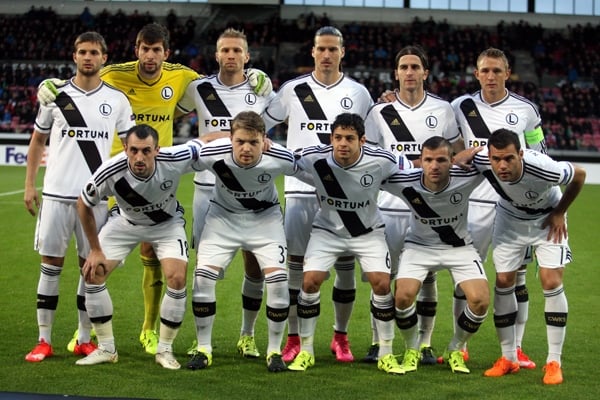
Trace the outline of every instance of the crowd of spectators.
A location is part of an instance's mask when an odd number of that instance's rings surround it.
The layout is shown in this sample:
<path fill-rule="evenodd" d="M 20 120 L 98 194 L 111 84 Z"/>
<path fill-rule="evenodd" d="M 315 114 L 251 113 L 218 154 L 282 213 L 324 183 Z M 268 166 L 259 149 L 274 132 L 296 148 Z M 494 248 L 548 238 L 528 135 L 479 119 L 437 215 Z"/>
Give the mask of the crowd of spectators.
<path fill-rule="evenodd" d="M 427 50 L 430 60 L 430 77 L 426 89 L 448 100 L 479 89 L 472 73 L 477 56 L 481 50 L 491 46 L 503 49 L 509 58 L 515 78 L 519 76 L 513 53 L 518 50 L 528 50 L 533 58 L 538 82 L 526 82 L 516 79 L 508 83 L 509 88 L 539 105 L 549 146 L 558 149 L 581 149 L 597 151 L 600 147 L 600 42 L 600 25 L 569 26 L 559 31 L 531 25 L 524 21 L 508 23 L 501 21 L 494 27 L 468 26 L 455 26 L 445 21 L 423 20 L 416 18 L 410 23 L 386 25 L 354 22 L 338 25 L 344 34 L 346 53 L 342 67 L 352 76 L 366 85 L 375 100 L 385 89 L 393 89 L 393 59 L 398 50 L 407 44 L 418 43 Z M 155 21 L 168 25 L 171 35 L 171 62 L 180 62 L 202 73 L 211 74 L 218 70 L 213 54 L 215 40 L 227 25 L 246 31 L 251 49 L 264 49 L 252 59 L 252 65 L 271 74 L 276 89 L 282 82 L 312 69 L 311 49 L 314 32 L 321 26 L 334 24 L 327 15 L 304 14 L 293 20 L 281 20 L 277 15 L 269 14 L 262 23 L 243 21 L 233 18 L 214 24 L 200 34 L 196 31 L 196 21 L 191 17 L 179 17 L 172 11 L 165 17 L 155 18 L 149 12 L 126 14 L 120 10 L 113 14 L 106 10 L 94 15 L 86 8 L 79 16 L 60 16 L 50 7 L 33 8 L 24 15 L 0 15 L 0 131 L 31 131 L 36 110 L 35 93 L 37 85 L 46 77 L 69 78 L 73 73 L 71 64 L 64 62 L 70 60 L 73 38 L 84 30 L 98 30 L 107 39 L 110 63 L 132 60 L 136 32 L 145 24 Z M 296 51 L 293 55 L 277 52 L 283 37 L 294 38 Z M 184 136 L 195 132 L 193 115 L 179 122 L 178 127 Z M 557 83 L 548 88 L 538 86 L 545 76 L 552 76 Z"/>

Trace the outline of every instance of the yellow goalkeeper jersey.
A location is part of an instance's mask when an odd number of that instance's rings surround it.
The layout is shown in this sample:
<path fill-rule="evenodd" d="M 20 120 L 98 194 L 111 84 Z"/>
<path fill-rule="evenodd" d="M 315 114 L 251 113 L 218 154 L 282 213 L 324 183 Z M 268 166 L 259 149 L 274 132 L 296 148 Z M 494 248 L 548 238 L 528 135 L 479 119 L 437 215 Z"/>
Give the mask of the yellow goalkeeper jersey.
<path fill-rule="evenodd" d="M 161 75 L 155 81 L 145 81 L 138 75 L 138 61 L 124 63 L 109 65 L 103 68 L 100 73 L 102 80 L 125 93 L 131 105 L 137 124 L 145 123 L 156 129 L 159 135 L 159 147 L 171 146 L 173 142 L 173 123 L 176 106 L 185 93 L 186 89 L 190 82 L 200 77 L 198 73 L 184 65 L 163 62 Z M 111 151 L 111 157 L 123 150 L 121 140 L 115 135 Z"/>

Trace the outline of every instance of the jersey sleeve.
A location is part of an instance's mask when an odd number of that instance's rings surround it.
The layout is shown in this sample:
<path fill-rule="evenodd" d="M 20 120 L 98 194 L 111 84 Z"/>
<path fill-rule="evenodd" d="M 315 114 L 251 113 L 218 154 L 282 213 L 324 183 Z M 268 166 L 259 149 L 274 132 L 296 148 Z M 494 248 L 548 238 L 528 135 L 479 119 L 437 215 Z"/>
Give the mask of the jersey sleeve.
<path fill-rule="evenodd" d="M 287 103 L 285 100 L 286 96 L 285 93 L 288 86 L 283 86 L 280 90 L 273 98 L 265 109 L 262 116 L 265 122 L 267 130 L 285 121 L 289 114 L 289 111 Z"/>
<path fill-rule="evenodd" d="M 187 87 L 182 97 L 177 104 L 177 108 L 182 112 L 186 114 L 194 110 L 195 108 L 195 100 L 196 88 L 200 81 L 199 79 L 198 79 L 191 82 Z"/>
<path fill-rule="evenodd" d="M 376 146 L 383 147 L 383 142 L 381 132 L 379 125 L 377 115 L 378 117 L 379 112 L 375 110 L 375 107 L 372 107 L 368 113 L 365 122 L 365 131 L 366 141 L 369 146 Z"/>
<path fill-rule="evenodd" d="M 54 119 L 52 113 L 53 109 L 53 105 L 45 106 L 40 104 L 39 110 L 35 120 L 34 125 L 37 132 L 44 134 L 49 134 L 51 130 Z"/>

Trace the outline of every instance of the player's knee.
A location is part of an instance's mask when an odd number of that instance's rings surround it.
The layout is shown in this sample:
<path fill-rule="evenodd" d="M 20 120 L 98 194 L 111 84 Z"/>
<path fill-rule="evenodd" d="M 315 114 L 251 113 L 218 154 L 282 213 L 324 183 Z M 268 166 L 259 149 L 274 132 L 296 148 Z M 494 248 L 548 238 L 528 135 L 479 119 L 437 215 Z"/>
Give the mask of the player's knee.
<path fill-rule="evenodd" d="M 142 257 L 153 258 L 157 258 L 156 254 L 153 247 L 151 243 L 142 242 L 140 245 L 140 254 Z"/>

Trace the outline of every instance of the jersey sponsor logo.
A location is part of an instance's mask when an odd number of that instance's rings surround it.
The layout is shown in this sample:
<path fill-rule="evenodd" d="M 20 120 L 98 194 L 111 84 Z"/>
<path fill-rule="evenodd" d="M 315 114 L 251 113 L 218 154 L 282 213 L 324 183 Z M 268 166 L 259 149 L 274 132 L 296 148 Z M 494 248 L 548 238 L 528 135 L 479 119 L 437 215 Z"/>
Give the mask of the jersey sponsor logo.
<path fill-rule="evenodd" d="M 399 143 L 391 144 L 390 146 L 390 150 L 395 153 L 397 152 L 420 155 L 422 148 L 422 144 L 421 144 L 414 142 L 397 142 Z"/>
<path fill-rule="evenodd" d="M 99 106 L 99 110 L 100 114 L 106 117 L 111 115 L 112 113 L 112 108 L 109 104 L 105 103 L 104 103 Z"/>
<path fill-rule="evenodd" d="M 341 99 L 340 104 L 342 108 L 346 110 L 350 110 L 353 106 L 353 102 L 351 98 L 347 97 L 345 97 Z"/>
<path fill-rule="evenodd" d="M 222 130 L 226 130 L 229 131 L 231 127 L 231 123 L 232 119 L 228 118 L 215 118 L 211 119 L 208 119 L 204 120 L 204 125 L 205 127 L 218 128 L 222 128 Z"/>
<path fill-rule="evenodd" d="M 104 139 L 109 140 L 109 133 L 106 131 L 97 131 L 89 129 L 75 128 L 71 128 L 69 129 L 64 129 L 60 132 L 62 137 L 68 137 L 78 139 Z"/>
<path fill-rule="evenodd" d="M 145 113 L 147 114 L 133 114 L 135 115 L 135 119 L 138 123 L 151 122 L 155 123 L 160 122 L 166 122 L 171 121 L 171 116 L 168 114 L 162 114 L 164 115 L 156 114 L 149 114 Z"/>
<path fill-rule="evenodd" d="M 452 224 L 458 222 L 462 215 L 462 214 L 457 215 L 449 217 L 426 218 L 413 214 L 415 219 L 424 225 L 433 226 L 447 226 Z"/>
<path fill-rule="evenodd" d="M 341 210 L 355 210 L 365 208 L 370 206 L 370 200 L 362 201 L 351 201 L 349 200 L 332 198 L 324 195 L 320 195 L 320 202 L 336 209 Z"/>
<path fill-rule="evenodd" d="M 330 137 L 331 133 L 330 126 L 331 126 L 330 122 L 325 121 L 323 122 L 318 122 L 309 121 L 305 122 L 300 122 L 300 130 L 305 131 L 314 132 L 317 136 L 322 144 L 330 144 Z"/>
<path fill-rule="evenodd" d="M 468 143 L 468 147 L 472 147 L 487 146 L 487 140 L 483 139 L 478 139 L 480 140 L 469 140 Z"/>
<path fill-rule="evenodd" d="M 360 178 L 360 182 L 361 186 L 365 187 L 369 187 L 373 185 L 374 180 L 373 176 L 369 174 L 365 174 Z"/>
<path fill-rule="evenodd" d="M 169 86 L 166 86 L 161 89 L 161 96 L 164 100 L 168 100 L 170 99 L 174 96 L 174 92 L 173 88 Z"/>
<path fill-rule="evenodd" d="M 505 118 L 507 123 L 510 125 L 514 125 L 518 124 L 519 120 L 517 114 L 510 112 L 512 113 L 507 114 Z"/>

